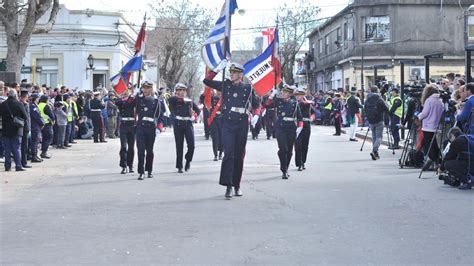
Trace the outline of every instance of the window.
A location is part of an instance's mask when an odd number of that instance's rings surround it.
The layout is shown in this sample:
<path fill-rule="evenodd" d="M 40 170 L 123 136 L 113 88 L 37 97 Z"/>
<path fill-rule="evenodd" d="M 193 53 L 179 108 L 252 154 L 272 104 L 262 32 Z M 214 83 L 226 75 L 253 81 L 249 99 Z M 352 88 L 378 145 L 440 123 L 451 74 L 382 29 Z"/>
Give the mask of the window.
<path fill-rule="evenodd" d="M 474 16 L 469 16 L 468 19 L 468 35 L 469 39 L 474 39 Z"/>
<path fill-rule="evenodd" d="M 337 39 L 335 40 L 340 41 L 342 40 L 341 36 L 342 38 L 341 33 L 341 28 L 340 27 L 336 29 L 336 33 Z"/>
<path fill-rule="evenodd" d="M 55 87 L 59 86 L 58 77 L 58 59 L 42 59 L 42 58 L 36 60 L 36 67 L 41 69 L 41 72 L 38 72 L 37 77 L 37 83 L 41 84 L 45 84 L 50 87 Z"/>
<path fill-rule="evenodd" d="M 348 27 L 347 23 L 344 23 L 343 28 L 344 34 L 343 32 L 344 38 L 343 40 L 345 41 L 348 40 Z"/>
<path fill-rule="evenodd" d="M 390 20 L 389 16 L 380 16 L 376 17 L 365 17 L 365 40 L 368 42 L 383 42 L 390 41 Z"/>
<path fill-rule="evenodd" d="M 327 55 L 329 52 L 329 37 L 327 36 L 325 36 L 325 54 Z"/>
<path fill-rule="evenodd" d="M 319 41 L 319 54 L 322 54 L 323 52 L 323 40 L 321 39 L 319 39 L 318 43 Z"/>

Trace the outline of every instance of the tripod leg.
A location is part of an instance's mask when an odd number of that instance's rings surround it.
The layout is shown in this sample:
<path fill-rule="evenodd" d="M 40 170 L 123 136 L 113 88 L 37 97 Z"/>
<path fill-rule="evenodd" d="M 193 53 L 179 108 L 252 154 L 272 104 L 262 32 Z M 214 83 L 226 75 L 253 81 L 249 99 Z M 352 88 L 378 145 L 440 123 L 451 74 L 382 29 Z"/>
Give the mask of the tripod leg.
<path fill-rule="evenodd" d="M 389 128 L 387 127 L 386 126 L 387 140 L 388 138 L 389 149 L 391 146 L 392 150 L 392 154 L 395 154 L 394 148 L 392 144 L 392 140 L 391 136 L 389 132 Z"/>
<path fill-rule="evenodd" d="M 362 145 L 360 149 L 360 151 L 363 151 L 363 148 L 365 143 L 368 136 L 369 130 L 370 132 L 370 126 L 367 130 L 366 134 L 363 141 Z"/>

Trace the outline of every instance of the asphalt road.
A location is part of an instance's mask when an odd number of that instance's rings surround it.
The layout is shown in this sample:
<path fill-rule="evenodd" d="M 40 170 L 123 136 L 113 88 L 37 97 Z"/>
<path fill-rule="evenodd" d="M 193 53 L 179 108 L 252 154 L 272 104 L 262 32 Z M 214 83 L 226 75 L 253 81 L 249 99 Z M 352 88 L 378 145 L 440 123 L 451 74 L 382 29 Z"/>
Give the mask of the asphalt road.
<path fill-rule="evenodd" d="M 370 161 L 368 145 L 364 152 L 359 151 L 361 143 L 348 142 L 348 136 L 332 137 L 333 128 L 313 127 L 307 170 L 298 173 L 292 162 L 289 180 L 282 180 L 278 165 L 276 140 L 266 140 L 262 132 L 258 141 L 249 139 L 242 186 L 244 197 L 224 200 L 225 188 L 218 185 L 220 162 L 212 162 L 211 142 L 203 139 L 201 128 L 196 128 L 196 153 L 190 172 L 178 174 L 174 168 L 175 148 L 171 130 L 159 136 L 155 144 L 154 178 L 138 182 L 136 174 L 121 175 L 118 165 L 119 140 L 111 140 L 105 144 L 94 144 L 89 141 L 81 141 L 68 151 L 52 150 L 54 159 L 38 165 L 24 173 L 6 172 L 0 171 L 1 200 L 0 207 L 0 265 L 23 264 L 89 264 L 100 265 L 123 264 L 135 265 L 154 264 L 230 264 L 239 265 L 284 264 L 288 265 L 303 264 L 387 264 L 474 265 L 474 190 L 462 191 L 444 186 L 433 173 L 427 173 L 419 180 L 417 170 L 397 168 L 399 152 L 395 155 L 385 148 L 380 152 L 382 160 Z"/>

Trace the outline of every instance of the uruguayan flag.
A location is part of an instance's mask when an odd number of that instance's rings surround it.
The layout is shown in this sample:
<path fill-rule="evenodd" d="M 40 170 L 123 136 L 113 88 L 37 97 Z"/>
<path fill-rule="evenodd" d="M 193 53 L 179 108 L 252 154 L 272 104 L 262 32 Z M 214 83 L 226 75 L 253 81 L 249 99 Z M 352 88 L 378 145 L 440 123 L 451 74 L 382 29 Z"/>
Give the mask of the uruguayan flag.
<path fill-rule="evenodd" d="M 202 48 L 201 53 L 203 59 L 207 67 L 213 69 L 225 58 L 224 51 L 225 50 L 230 57 L 229 47 L 230 39 L 231 19 L 231 15 L 236 11 L 234 10 L 238 8 L 236 0 L 226 0 L 219 17 L 204 44 Z M 224 42 L 226 46 L 224 50 Z"/>

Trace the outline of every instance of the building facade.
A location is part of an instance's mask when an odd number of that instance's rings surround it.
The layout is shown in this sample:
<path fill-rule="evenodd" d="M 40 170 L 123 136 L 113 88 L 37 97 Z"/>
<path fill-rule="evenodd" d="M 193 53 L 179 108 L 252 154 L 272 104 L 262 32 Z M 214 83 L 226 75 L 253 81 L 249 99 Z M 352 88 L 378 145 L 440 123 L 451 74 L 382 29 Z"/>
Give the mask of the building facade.
<path fill-rule="evenodd" d="M 101 87 L 110 88 L 110 77 L 118 73 L 120 69 L 133 55 L 133 48 L 137 32 L 120 13 L 89 10 L 68 10 L 62 4 L 52 31 L 47 34 L 32 35 L 29 46 L 24 57 L 21 77 L 29 82 L 37 84 L 45 84 L 54 88 L 63 85 L 73 89 L 83 90 Z M 6 57 L 7 48 L 4 44 L 0 49 L 0 60 Z M 0 39 L 5 40 L 5 31 L 0 28 Z M 46 15 L 39 20 L 38 24 L 45 23 L 48 18 Z"/>
<path fill-rule="evenodd" d="M 465 44 L 474 41 L 474 19 L 467 10 L 473 4 L 472 0 L 446 0 L 442 1 L 434 0 L 355 0 L 336 15 L 311 32 L 309 36 L 309 46 L 311 58 L 307 63 L 308 67 L 309 85 L 312 90 L 327 90 L 331 89 L 356 87 L 360 89 L 363 84 L 365 88 L 383 80 L 396 84 L 401 84 L 401 75 L 400 60 L 414 61 L 404 68 L 405 82 L 424 79 L 424 56 L 436 53 L 443 53 L 443 59 L 430 59 L 430 77 L 435 80 L 451 72 L 461 74 L 465 74 Z"/>

